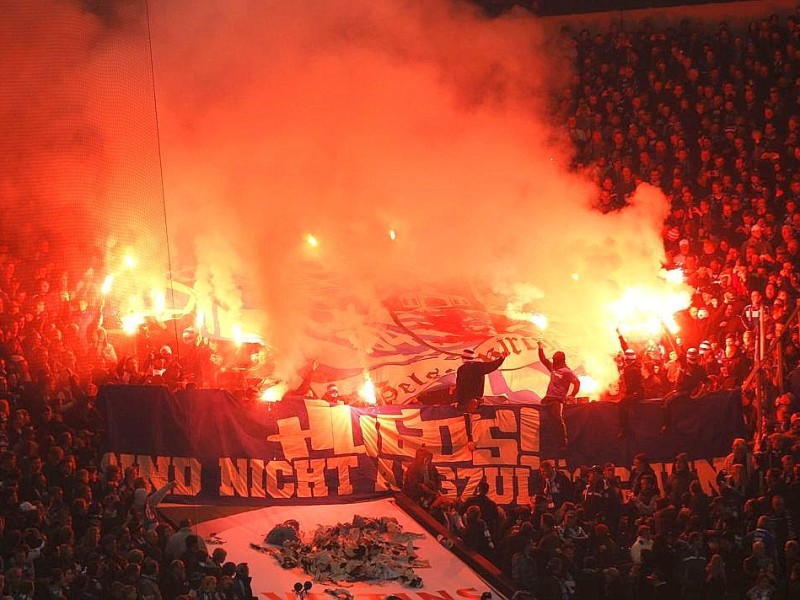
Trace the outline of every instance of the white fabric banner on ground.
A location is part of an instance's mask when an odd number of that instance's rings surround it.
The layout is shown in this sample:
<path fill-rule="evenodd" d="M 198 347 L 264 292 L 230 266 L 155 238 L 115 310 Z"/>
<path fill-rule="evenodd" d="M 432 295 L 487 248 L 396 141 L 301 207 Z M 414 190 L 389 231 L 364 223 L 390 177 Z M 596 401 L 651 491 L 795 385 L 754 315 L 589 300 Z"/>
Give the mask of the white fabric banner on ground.
<path fill-rule="evenodd" d="M 295 600 L 293 589 L 295 582 L 303 583 L 311 579 L 301 568 L 283 569 L 274 556 L 252 548 L 250 544 L 265 545 L 264 539 L 273 526 L 291 519 L 298 520 L 303 535 L 313 532 L 318 525 L 332 525 L 352 522 L 354 515 L 377 518 L 386 516 L 395 518 L 406 532 L 425 534 L 413 542 L 419 558 L 430 562 L 431 567 L 414 569 L 423 580 L 422 588 L 408 588 L 397 582 L 378 583 L 360 582 L 340 586 L 331 582 L 315 582 L 306 600 L 333 600 L 335 596 L 325 593 L 326 589 L 342 588 L 350 592 L 356 600 L 382 600 L 390 595 L 397 595 L 403 600 L 480 600 L 482 592 L 491 591 L 494 598 L 502 597 L 481 578 L 404 512 L 390 499 L 375 501 L 335 505 L 271 507 L 211 520 L 197 525 L 197 534 L 206 539 L 209 553 L 216 547 L 223 547 L 228 553 L 228 560 L 249 565 L 253 592 L 256 597 L 272 600 Z M 214 545 L 212 538 L 222 540 Z"/>

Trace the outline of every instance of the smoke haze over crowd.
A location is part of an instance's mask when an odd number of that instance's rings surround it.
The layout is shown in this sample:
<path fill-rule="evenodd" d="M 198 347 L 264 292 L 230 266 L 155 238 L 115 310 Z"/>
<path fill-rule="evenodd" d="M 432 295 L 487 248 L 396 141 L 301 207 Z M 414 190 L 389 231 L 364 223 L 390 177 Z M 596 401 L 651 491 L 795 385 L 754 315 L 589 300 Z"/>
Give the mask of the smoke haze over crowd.
<path fill-rule="evenodd" d="M 390 291 L 443 283 L 487 288 L 530 310 L 558 316 L 560 340 L 580 354 L 569 359 L 611 379 L 614 323 L 606 307 L 633 283 L 665 290 L 657 268 L 663 256 L 661 228 L 668 206 L 659 191 L 641 188 L 632 207 L 608 216 L 589 209 L 596 190 L 584 176 L 568 172 L 569 150 L 548 119 L 549 102 L 569 81 L 570 59 L 559 40 L 548 37 L 533 17 L 520 13 L 489 21 L 472 5 L 441 1 L 360 1 L 347 3 L 207 1 L 151 3 L 149 17 L 167 224 L 174 266 L 195 265 L 199 286 L 225 303 L 233 314 L 246 305 L 264 308 L 265 321 L 244 323 L 261 334 L 286 358 L 281 370 L 288 373 L 319 350 L 303 333 L 316 288 L 309 284 L 310 274 L 332 273 L 324 293 L 359 299 L 358 315 L 371 315 Z M 129 42 L 147 34 L 147 13 L 138 2 L 128 2 L 109 18 L 58 2 L 27 25 L 40 37 L 55 39 L 71 26 L 70 59 L 57 71 L 29 79 L 42 95 L 24 110 L 46 120 L 73 103 L 72 88 L 86 101 L 72 116 L 97 140 L 92 155 L 75 159 L 92 177 L 92 186 L 57 185 L 45 192 L 60 206 L 83 206 L 83 214 L 106 210 L 104 221 L 114 239 L 129 240 L 133 228 L 144 237 L 130 242 L 138 251 L 165 238 L 164 222 L 130 209 L 145 198 L 154 207 L 158 195 L 153 113 L 139 109 L 154 101 L 149 83 L 148 48 Z M 67 135 L 57 153 L 27 143 L 29 132 L 2 140 L 4 154 L 24 145 L 31 154 L 14 169 L 38 168 L 71 179 L 77 167 L 61 158 L 86 145 L 79 136 Z M 35 45 L 37 49 L 21 67 L 35 75 L 66 51 L 62 45 Z M 37 190 L 37 178 L 19 176 L 11 200 L 17 209 Z M 90 98 L 95 90 L 128 106 L 119 112 Z M 16 107 L 0 99 L 5 131 Z M 359 340 L 359 318 L 350 318 L 345 336 Z M 54 79 L 67 82 L 62 93 L 46 95 Z M 318 248 L 305 243 L 307 234 L 316 236 Z"/>

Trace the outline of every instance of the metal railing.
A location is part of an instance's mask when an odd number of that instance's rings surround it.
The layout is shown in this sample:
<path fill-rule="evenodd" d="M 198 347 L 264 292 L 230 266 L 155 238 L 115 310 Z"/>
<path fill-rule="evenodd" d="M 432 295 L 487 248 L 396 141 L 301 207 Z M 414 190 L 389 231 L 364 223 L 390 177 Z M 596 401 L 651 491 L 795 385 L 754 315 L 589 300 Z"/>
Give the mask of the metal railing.
<path fill-rule="evenodd" d="M 759 336 L 755 356 L 754 366 L 742 385 L 742 393 L 755 387 L 756 426 L 755 437 L 756 441 L 763 435 L 767 433 L 766 418 L 768 398 L 763 376 L 764 370 L 774 362 L 778 368 L 778 379 L 777 386 L 779 394 L 784 394 L 783 361 L 783 342 L 785 337 L 789 336 L 794 326 L 800 327 L 800 301 L 788 318 L 780 335 L 776 336 L 765 350 L 764 307 L 761 308 L 759 316 Z"/>

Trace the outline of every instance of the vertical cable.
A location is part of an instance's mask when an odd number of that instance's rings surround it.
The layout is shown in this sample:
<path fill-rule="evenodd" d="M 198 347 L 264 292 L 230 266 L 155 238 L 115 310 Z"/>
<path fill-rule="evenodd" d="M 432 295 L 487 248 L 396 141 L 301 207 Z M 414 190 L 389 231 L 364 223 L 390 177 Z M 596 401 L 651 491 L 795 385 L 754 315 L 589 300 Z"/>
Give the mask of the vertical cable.
<path fill-rule="evenodd" d="M 155 79 L 149 0 L 144 0 L 144 4 L 146 13 L 147 37 L 150 61 L 152 93 L 156 130 L 156 138 L 161 188 L 162 207 L 164 218 L 164 227 L 166 242 L 166 249 L 168 265 L 169 285 L 171 300 L 171 306 L 174 317 L 175 301 L 175 293 L 173 279 L 173 273 L 168 222 L 164 178 L 163 162 L 160 133 L 159 115 Z M 173 323 L 176 352 L 179 360 L 181 355 L 178 331 L 178 318 L 173 318 Z M 196 534 L 196 529 L 199 512 L 199 506 L 194 502 L 192 525 Z M 202 476 L 199 485 L 202 492 Z M 183 475 L 176 473 L 176 477 Z"/>
<path fill-rule="evenodd" d="M 156 90 L 152 41 L 149 0 L 144 0 L 146 14 L 147 36 L 150 64 L 151 85 L 156 129 L 156 141 L 158 158 L 161 189 L 162 208 L 164 217 L 164 227 L 166 242 L 166 249 L 168 265 L 169 287 L 171 299 L 171 308 L 174 315 L 175 305 L 175 293 L 173 281 L 173 273 L 168 222 L 164 178 L 163 162 L 161 144 L 158 104 Z M 176 353 L 179 359 L 181 354 L 179 340 L 177 318 L 172 318 L 173 323 Z"/>

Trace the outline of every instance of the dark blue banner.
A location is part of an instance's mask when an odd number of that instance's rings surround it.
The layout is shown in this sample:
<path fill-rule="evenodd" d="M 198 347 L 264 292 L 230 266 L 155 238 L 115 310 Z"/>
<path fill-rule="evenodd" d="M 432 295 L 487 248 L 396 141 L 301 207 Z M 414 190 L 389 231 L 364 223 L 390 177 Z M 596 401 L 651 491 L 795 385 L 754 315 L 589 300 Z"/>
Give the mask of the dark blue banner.
<path fill-rule="evenodd" d="M 618 405 L 609 402 L 564 407 L 571 442 L 566 456 L 558 457 L 547 417 L 537 406 L 501 404 L 481 407 L 477 414 L 465 415 L 448 406 L 389 406 L 371 407 L 331 406 L 323 400 L 294 398 L 275 403 L 244 404 L 223 390 L 191 390 L 174 395 L 164 388 L 149 386 L 107 386 L 101 389 L 100 403 L 108 417 L 108 444 L 106 460 L 125 466 L 136 463 L 155 488 L 171 480 L 177 481 L 173 500 L 239 504 L 320 503 L 361 500 L 389 493 L 401 486 L 403 470 L 423 444 L 432 452 L 447 494 L 460 497 L 471 495 L 482 478 L 488 479 L 493 497 L 501 503 L 527 502 L 538 486 L 538 466 L 542 458 L 558 458 L 560 466 L 570 468 L 607 462 L 628 466 L 636 452 L 646 451 L 654 461 L 671 461 L 677 452 L 688 452 L 693 459 L 710 459 L 725 455 L 732 439 L 742 433 L 739 394 L 721 393 L 674 405 L 672 433 L 660 434 L 661 402 L 643 402 L 633 408 L 630 419 L 632 431 L 624 441 L 618 440 Z"/>

